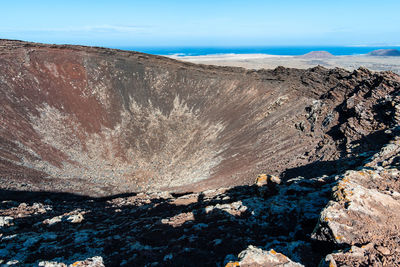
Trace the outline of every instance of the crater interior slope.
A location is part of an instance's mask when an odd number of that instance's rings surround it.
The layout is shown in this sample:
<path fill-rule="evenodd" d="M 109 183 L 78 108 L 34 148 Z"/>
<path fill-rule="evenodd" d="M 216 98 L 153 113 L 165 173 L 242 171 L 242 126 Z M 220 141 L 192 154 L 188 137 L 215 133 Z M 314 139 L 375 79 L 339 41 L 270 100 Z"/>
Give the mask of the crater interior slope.
<path fill-rule="evenodd" d="M 193 191 L 253 183 L 257 174 L 266 172 L 287 178 L 310 175 L 313 171 L 335 169 L 329 162 L 344 157 L 357 155 L 368 150 L 373 143 L 364 142 L 362 146 L 351 148 L 351 143 L 390 126 L 385 117 L 394 115 L 376 113 L 378 117 L 371 121 L 365 118 L 378 105 L 389 105 L 393 99 L 381 99 L 395 90 L 399 77 L 391 73 L 374 74 L 365 69 L 351 72 L 340 69 L 327 69 L 320 67 L 304 70 L 281 68 L 255 71 L 238 68 L 205 66 L 181 62 L 163 57 L 125 51 L 93 47 L 48 45 L 6 40 L 0 40 L 0 162 L 1 188 L 11 190 L 69 192 L 94 196 L 103 196 L 127 192 L 168 190 Z M 355 95 L 367 103 L 364 107 L 352 106 L 352 93 L 362 89 L 380 88 L 370 93 Z M 300 167 L 316 162 L 315 168 L 305 170 Z M 378 144 L 385 137 L 377 134 Z"/>

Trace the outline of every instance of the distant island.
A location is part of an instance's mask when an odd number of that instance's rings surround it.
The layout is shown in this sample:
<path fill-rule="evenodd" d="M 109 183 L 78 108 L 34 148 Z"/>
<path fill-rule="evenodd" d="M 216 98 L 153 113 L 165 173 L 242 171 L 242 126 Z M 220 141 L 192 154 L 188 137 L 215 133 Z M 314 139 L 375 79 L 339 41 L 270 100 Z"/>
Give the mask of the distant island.
<path fill-rule="evenodd" d="M 378 50 L 374 50 L 367 54 L 369 56 L 400 56 L 400 51 L 396 49 L 380 49 Z"/>
<path fill-rule="evenodd" d="M 315 59 L 320 59 L 331 58 L 336 57 L 330 53 L 326 51 L 312 51 L 308 53 L 303 55 L 299 56 L 300 58 Z"/>

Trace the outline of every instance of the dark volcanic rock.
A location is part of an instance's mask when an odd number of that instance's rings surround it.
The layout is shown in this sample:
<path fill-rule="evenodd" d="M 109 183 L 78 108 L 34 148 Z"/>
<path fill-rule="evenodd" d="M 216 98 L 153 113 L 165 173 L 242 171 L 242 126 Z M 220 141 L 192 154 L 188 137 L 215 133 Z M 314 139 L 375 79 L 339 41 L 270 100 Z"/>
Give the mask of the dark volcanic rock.
<path fill-rule="evenodd" d="M 318 221 L 319 211 L 326 205 L 334 180 L 332 176 L 315 179 L 296 178 L 279 187 L 275 195 L 258 196 L 258 186 L 242 186 L 231 188 L 224 188 L 197 193 L 173 194 L 167 192 L 134 194 L 109 198 L 87 199 L 79 196 L 35 193 L 30 195 L 20 192 L 18 201 L 1 201 L 0 217 L 14 218 L 1 229 L 0 244 L 0 264 L 15 260 L 27 266 L 36 266 L 40 262 L 60 262 L 68 264 L 94 257 L 102 257 L 106 266 L 149 266 L 157 261 L 161 266 L 209 266 L 222 265 L 227 255 L 234 257 L 251 244 L 270 251 L 267 255 L 259 249 L 252 249 L 238 256 L 237 260 L 241 260 L 245 263 L 273 260 L 284 264 L 290 262 L 282 253 L 296 261 L 300 261 L 311 266 L 319 262 L 331 249 L 321 253 L 318 249 L 313 249 L 313 241 L 307 236 Z M 74 221 L 69 218 L 80 218 Z"/>
<path fill-rule="evenodd" d="M 400 173 L 398 168 L 390 164 L 399 155 L 400 147 L 400 137 L 398 133 L 393 140 L 386 145 L 372 157 L 366 161 L 365 165 L 357 170 L 346 171 L 338 180 L 337 184 L 333 188 L 333 196 L 331 200 L 321 213 L 319 222 L 313 233 L 313 238 L 338 244 L 345 250 L 337 251 L 327 256 L 324 261 L 327 266 L 331 264 L 335 266 L 372 266 L 400 266 L 400 236 L 398 232 L 400 225 L 400 216 L 398 211 L 400 207 Z M 396 128 L 397 133 L 400 130 Z"/>
<path fill-rule="evenodd" d="M 380 50 L 375 50 L 367 54 L 367 55 L 372 56 L 400 56 L 400 51 L 396 49 L 378 49 Z"/>

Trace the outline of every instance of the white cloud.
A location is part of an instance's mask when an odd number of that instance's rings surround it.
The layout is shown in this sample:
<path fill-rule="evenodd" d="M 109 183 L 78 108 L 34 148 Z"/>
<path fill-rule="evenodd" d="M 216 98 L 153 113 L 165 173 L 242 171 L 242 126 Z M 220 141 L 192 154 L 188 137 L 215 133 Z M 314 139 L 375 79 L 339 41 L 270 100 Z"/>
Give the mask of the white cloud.
<path fill-rule="evenodd" d="M 135 33 L 144 32 L 150 28 L 145 26 L 121 25 L 110 25 L 104 24 L 106 25 L 90 25 L 79 27 L 52 28 L 30 28 L 20 29 L 4 28 L 0 28 L 0 32 L 11 33 L 20 33 L 22 32 L 27 33 L 31 32 L 32 33 L 92 33 L 90 32 L 97 33 Z"/>
<path fill-rule="evenodd" d="M 87 26 L 83 28 L 83 29 L 87 31 L 104 32 L 119 32 L 123 33 L 140 32 L 148 28 L 148 27 L 128 26 L 108 25 L 101 25 L 99 26 Z"/>

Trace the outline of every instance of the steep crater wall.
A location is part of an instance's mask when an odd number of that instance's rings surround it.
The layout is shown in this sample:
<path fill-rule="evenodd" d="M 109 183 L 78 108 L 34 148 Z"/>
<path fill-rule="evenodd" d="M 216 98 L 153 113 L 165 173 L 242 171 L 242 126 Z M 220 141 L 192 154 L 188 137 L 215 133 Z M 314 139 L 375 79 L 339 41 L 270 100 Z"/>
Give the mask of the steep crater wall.
<path fill-rule="evenodd" d="M 140 53 L 100 48 L 73 46 L 57 46 L 2 40 L 0 44 L 0 172 L 3 190 L 58 191 L 92 195 L 106 195 L 136 191 L 169 189 L 191 191 L 251 183 L 259 172 L 286 175 L 291 168 L 297 176 L 300 167 L 313 162 L 335 160 L 352 150 L 346 144 L 354 140 L 346 137 L 346 120 L 351 115 L 345 109 L 350 88 L 363 87 L 368 79 L 377 81 L 373 86 L 385 86 L 386 93 L 394 88 L 386 85 L 385 79 L 363 70 L 353 73 L 338 69 L 328 70 L 319 67 L 307 70 L 284 69 L 254 71 L 237 68 L 202 66 Z M 379 121 L 361 125 L 359 139 L 388 126 L 389 121 Z M 369 149 L 363 147 L 358 153 Z M 399 81 L 396 75 L 390 78 Z"/>

